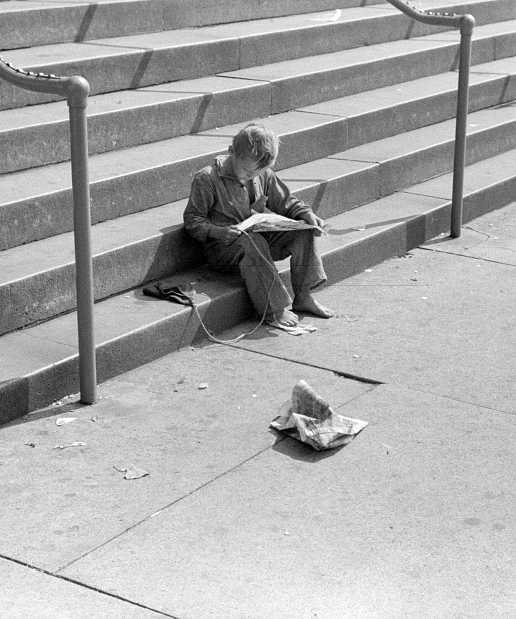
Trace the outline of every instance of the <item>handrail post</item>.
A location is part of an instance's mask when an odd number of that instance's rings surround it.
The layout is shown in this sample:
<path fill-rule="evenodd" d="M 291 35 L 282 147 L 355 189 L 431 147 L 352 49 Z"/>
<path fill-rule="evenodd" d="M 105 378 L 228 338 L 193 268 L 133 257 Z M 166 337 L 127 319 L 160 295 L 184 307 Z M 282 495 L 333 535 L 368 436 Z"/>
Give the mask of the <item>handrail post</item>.
<path fill-rule="evenodd" d="M 69 108 L 73 208 L 76 275 L 78 338 L 81 403 L 93 404 L 97 398 L 96 375 L 96 362 L 93 317 L 94 302 L 91 239 L 90 197 L 88 171 L 88 144 L 86 106 L 90 89 L 88 81 L 81 76 L 61 77 L 51 74 L 28 71 L 14 66 L 0 55 L 0 78 L 25 90 L 66 97 Z"/>
<path fill-rule="evenodd" d="M 454 161 L 451 218 L 451 238 L 460 238 L 462 224 L 464 172 L 465 165 L 467 120 L 469 99 L 469 77 L 471 58 L 472 36 L 475 20 L 472 15 L 462 15 L 460 29 L 461 35 L 459 59 L 458 91 L 457 96 L 457 112 L 455 138 Z"/>
<path fill-rule="evenodd" d="M 93 274 L 91 244 L 91 228 L 90 197 L 88 171 L 88 152 L 86 108 L 89 91 L 89 84 L 84 78 L 76 76 L 70 78 L 70 84 L 67 95 L 69 110 L 70 128 L 71 168 L 72 173 L 75 253 L 76 259 L 76 281 L 80 392 L 80 401 L 85 404 L 93 404 L 97 398 L 95 345 L 93 317 L 94 307 Z"/>
<path fill-rule="evenodd" d="M 424 23 L 432 25 L 459 28 L 461 34 L 459 54 L 459 62 L 456 123 L 455 135 L 453 179 L 450 233 L 452 238 L 458 238 L 461 233 L 463 204 L 464 171 L 466 160 L 466 137 L 469 94 L 469 76 L 471 60 L 472 35 L 475 22 L 474 16 L 467 14 L 462 15 L 445 13 L 432 10 L 423 10 L 419 9 L 406 0 L 386 0 L 391 4 L 411 18 Z"/>

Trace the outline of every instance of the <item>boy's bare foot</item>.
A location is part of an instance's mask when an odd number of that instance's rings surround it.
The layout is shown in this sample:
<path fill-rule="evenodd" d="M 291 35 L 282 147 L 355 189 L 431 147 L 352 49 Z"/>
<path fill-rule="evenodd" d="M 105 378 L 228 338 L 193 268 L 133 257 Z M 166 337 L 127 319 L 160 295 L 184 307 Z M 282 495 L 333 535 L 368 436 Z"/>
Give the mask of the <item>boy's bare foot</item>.
<path fill-rule="evenodd" d="M 298 317 L 295 313 L 287 309 L 283 309 L 283 310 L 273 313 L 271 317 L 271 322 L 274 322 L 284 326 L 292 327 L 296 326 L 299 322 Z"/>
<path fill-rule="evenodd" d="M 318 317 L 329 318 L 334 315 L 334 311 L 320 304 L 311 294 L 301 297 L 296 297 L 292 305 L 293 310 L 299 312 L 308 313 Z"/>

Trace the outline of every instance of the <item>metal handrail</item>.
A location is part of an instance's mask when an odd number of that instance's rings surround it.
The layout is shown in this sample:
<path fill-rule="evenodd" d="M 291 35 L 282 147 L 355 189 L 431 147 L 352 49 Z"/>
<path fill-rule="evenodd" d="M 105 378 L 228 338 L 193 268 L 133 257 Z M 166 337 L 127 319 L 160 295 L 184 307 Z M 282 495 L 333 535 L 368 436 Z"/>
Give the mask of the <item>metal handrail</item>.
<path fill-rule="evenodd" d="M 93 313 L 93 272 L 92 265 L 90 197 L 88 171 L 88 151 L 86 106 L 90 89 L 88 81 L 81 76 L 59 77 L 52 74 L 36 73 L 15 67 L 0 55 L 0 78 L 25 90 L 61 95 L 67 99 L 69 110 L 72 182 L 76 273 L 77 307 L 79 363 L 81 402 L 92 405 L 96 400 L 96 370 Z"/>
<path fill-rule="evenodd" d="M 422 10 L 402 0 L 386 0 L 391 4 L 410 17 L 427 24 L 452 27 L 460 29 L 461 37 L 460 43 L 457 105 L 455 139 L 453 179 L 451 218 L 451 238 L 458 238 L 461 234 L 463 203 L 463 191 L 466 144 L 466 132 L 469 96 L 469 73 L 471 61 L 471 42 L 475 21 L 474 17 L 469 14 L 451 14 L 428 10 Z"/>

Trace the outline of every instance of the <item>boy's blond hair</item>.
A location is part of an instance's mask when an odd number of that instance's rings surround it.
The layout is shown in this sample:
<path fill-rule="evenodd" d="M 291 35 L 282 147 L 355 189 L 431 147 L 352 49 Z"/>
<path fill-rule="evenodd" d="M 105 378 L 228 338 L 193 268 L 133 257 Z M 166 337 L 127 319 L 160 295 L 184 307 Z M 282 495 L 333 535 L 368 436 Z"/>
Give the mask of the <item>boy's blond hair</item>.
<path fill-rule="evenodd" d="M 254 160 L 258 163 L 260 168 L 264 168 L 273 165 L 277 157 L 279 148 L 279 140 L 273 131 L 261 125 L 250 123 L 235 135 L 232 142 L 232 152 L 239 158 L 249 158 Z"/>

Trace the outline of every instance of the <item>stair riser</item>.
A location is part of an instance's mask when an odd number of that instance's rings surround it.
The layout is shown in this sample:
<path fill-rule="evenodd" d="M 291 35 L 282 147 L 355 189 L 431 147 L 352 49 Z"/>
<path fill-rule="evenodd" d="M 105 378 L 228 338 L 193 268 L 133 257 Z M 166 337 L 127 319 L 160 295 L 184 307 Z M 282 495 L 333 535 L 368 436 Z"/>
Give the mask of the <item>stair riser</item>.
<path fill-rule="evenodd" d="M 376 20 L 328 25 L 230 40 L 215 40 L 163 49 L 127 52 L 106 57 L 81 61 L 31 66 L 26 69 L 65 75 L 81 74 L 88 79 L 93 94 L 136 88 L 161 83 L 210 75 L 270 63 L 340 50 L 367 44 L 379 43 L 405 37 L 407 30 L 407 18 L 400 13 L 390 16 L 380 15 Z M 513 35 L 507 35 L 474 41 L 472 57 L 472 63 L 486 62 L 497 57 L 496 53 L 510 55 L 510 51 L 514 46 Z M 59 99 L 55 96 L 38 94 L 22 90 L 9 84 L 1 84 L 0 89 L 0 110 Z M 442 58 L 439 71 L 447 70 L 454 63 L 456 44 L 449 44 Z M 387 24 L 398 23 L 402 32 L 391 32 Z M 495 41 L 500 38 L 499 50 L 495 51 Z M 435 33 L 435 27 L 428 27 L 427 33 Z M 16 55 L 11 59 L 16 65 Z"/>
<path fill-rule="evenodd" d="M 516 55 L 516 41 L 514 37 L 509 34 L 505 34 L 498 37 L 497 36 L 495 53 L 497 58 L 502 58 L 511 57 Z"/>
<path fill-rule="evenodd" d="M 282 137 L 282 154 L 277 169 L 285 168 L 319 157 L 327 156 L 354 146 L 453 117 L 456 111 L 456 92 L 448 92 L 431 97 L 349 118 L 347 122 L 347 142 L 341 119 L 336 126 L 330 125 L 324 133 L 320 131 L 302 139 L 298 136 Z M 92 207 L 92 220 L 96 222 L 135 212 L 182 199 L 188 195 L 193 172 L 210 163 L 217 151 L 201 157 L 119 178 L 93 183 L 91 187 Z M 0 250 L 72 230 L 72 205 L 71 190 L 42 195 L 37 199 L 2 206 L 0 210 Z M 470 93 L 470 111 L 499 104 L 516 98 L 516 78 L 501 76 L 488 82 L 472 85 Z M 316 142 L 326 148 L 313 152 Z M 340 143 L 335 143 L 336 138 L 341 139 Z"/>
<path fill-rule="evenodd" d="M 140 2 L 128 2 L 85 4 L 79 6 L 51 7 L 0 14 L 0 38 L 3 50 L 67 42 L 74 42 L 189 27 L 207 26 L 207 25 L 304 13 L 377 4 L 382 0 L 341 0 L 337 2 L 330 0 L 301 0 L 273 1 L 249 0 L 233 3 L 230 11 L 225 4 L 202 0 L 186 3 L 182 0 L 144 0 Z"/>
<path fill-rule="evenodd" d="M 425 241 L 449 230 L 450 208 L 448 203 L 433 210 L 427 214 L 399 224 L 337 251 L 324 255 L 324 264 L 330 283 L 335 283 L 389 258 L 401 255 Z M 97 353 L 98 363 L 98 378 L 100 382 L 192 343 L 203 337 L 203 332 L 191 318 L 189 309 L 154 324 L 100 346 Z M 59 398 L 79 390 L 76 358 L 71 358 L 60 363 L 49 366 L 37 373 L 8 383 L 0 384 L 0 423 L 4 423 L 38 408 L 45 406 Z M 245 291 L 241 288 L 214 300 L 205 319 L 211 331 L 217 332 L 236 325 L 251 315 L 251 307 Z M 513 201 L 516 190 L 516 177 L 491 187 L 464 199 L 464 223 L 489 211 L 503 206 Z"/>
<path fill-rule="evenodd" d="M 453 141 L 447 143 L 377 165 L 373 163 L 368 168 L 320 183 L 313 183 L 295 193 L 302 199 L 311 204 L 315 211 L 325 219 L 450 170 L 453 164 Z M 138 286 L 148 281 L 179 272 L 202 262 L 202 256 L 197 245 L 190 242 L 180 225 L 160 235 L 96 256 L 94 262 L 95 299 L 100 299 Z M 67 265 L 50 272 L 45 272 L 0 288 L 0 305 L 3 309 L 0 324 L 0 332 L 4 333 L 73 309 L 75 305 L 74 265 Z M 468 164 L 516 146 L 516 121 L 473 135 L 468 142 Z"/>

